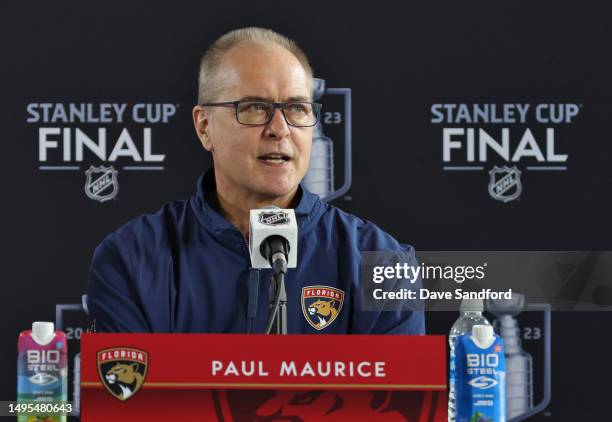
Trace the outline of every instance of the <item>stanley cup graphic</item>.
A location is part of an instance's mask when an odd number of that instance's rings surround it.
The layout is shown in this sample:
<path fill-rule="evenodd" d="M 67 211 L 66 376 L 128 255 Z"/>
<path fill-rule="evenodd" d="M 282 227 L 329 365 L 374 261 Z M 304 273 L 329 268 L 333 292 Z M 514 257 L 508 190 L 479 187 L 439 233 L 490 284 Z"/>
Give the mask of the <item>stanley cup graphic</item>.
<path fill-rule="evenodd" d="M 344 115 L 345 135 L 344 144 L 345 148 L 344 167 L 344 178 L 342 187 L 336 190 L 334 180 L 334 147 L 332 139 L 323 133 L 323 123 L 321 118 L 314 128 L 313 134 L 310 164 L 303 181 L 307 189 L 316 194 L 324 201 L 330 201 L 346 193 L 350 187 L 351 179 L 351 90 L 347 88 L 326 89 L 325 80 L 313 77 L 313 101 L 319 100 L 324 94 L 333 95 L 342 95 L 344 99 Z"/>
<path fill-rule="evenodd" d="M 327 197 L 334 191 L 334 163 L 333 144 L 331 139 L 323 134 L 321 118 L 313 130 L 312 146 L 310 164 L 304 179 L 307 188 L 321 198 Z M 323 96 L 325 89 L 325 82 L 323 79 L 313 78 L 313 101 L 317 101 Z"/>

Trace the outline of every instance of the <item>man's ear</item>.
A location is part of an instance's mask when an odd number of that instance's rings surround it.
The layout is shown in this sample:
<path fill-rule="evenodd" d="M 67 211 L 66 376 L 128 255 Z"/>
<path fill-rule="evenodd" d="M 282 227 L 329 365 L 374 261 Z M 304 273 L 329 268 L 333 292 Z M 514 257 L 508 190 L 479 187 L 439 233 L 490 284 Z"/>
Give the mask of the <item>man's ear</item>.
<path fill-rule="evenodd" d="M 193 107 L 192 113 L 195 130 L 197 135 L 200 140 L 202 145 L 207 151 L 212 152 L 213 148 L 212 142 L 209 135 L 209 122 L 210 114 L 203 106 L 197 105 Z"/>

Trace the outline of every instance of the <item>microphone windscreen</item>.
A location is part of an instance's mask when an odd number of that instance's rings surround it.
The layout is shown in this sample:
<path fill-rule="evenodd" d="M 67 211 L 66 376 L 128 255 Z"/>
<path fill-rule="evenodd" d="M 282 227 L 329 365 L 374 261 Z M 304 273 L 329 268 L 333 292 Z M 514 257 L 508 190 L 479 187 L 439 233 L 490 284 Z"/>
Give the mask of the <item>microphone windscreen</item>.
<path fill-rule="evenodd" d="M 249 235 L 249 250 L 252 268 L 271 268 L 267 259 L 261 254 L 260 249 L 262 242 L 270 236 L 277 235 L 286 239 L 289 245 L 288 268 L 295 268 L 297 265 L 297 250 L 298 230 L 294 209 L 282 209 L 275 207 L 267 207 L 265 208 L 250 210 Z"/>

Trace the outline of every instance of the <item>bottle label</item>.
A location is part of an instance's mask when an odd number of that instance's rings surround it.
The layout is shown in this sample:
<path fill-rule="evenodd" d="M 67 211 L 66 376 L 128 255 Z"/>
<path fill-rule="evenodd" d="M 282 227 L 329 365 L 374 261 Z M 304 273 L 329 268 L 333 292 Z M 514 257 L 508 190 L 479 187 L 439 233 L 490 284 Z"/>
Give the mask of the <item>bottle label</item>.
<path fill-rule="evenodd" d="M 17 371 L 17 401 L 21 404 L 59 403 L 67 401 L 67 377 L 68 373 L 67 362 L 67 345 L 65 335 L 59 331 L 48 345 L 39 345 L 32 337 L 29 331 L 25 331 L 19 336 Z M 66 421 L 66 415 L 44 413 L 36 416 L 52 422 Z M 24 421 L 31 420 L 32 415 L 19 415 L 17 421 Z"/>
<path fill-rule="evenodd" d="M 457 338 L 455 353 L 455 366 L 457 422 L 506 422 L 505 385 L 505 362 L 503 340 L 497 336 L 494 342 L 488 347 L 483 349 L 474 343 L 470 335 L 463 335 Z"/>

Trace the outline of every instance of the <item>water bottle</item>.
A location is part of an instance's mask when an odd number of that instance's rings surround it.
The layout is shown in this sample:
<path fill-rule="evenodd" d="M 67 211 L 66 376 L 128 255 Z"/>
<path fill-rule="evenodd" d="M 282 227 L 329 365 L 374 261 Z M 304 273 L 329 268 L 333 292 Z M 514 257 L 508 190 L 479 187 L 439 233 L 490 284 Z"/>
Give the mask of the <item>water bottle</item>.
<path fill-rule="evenodd" d="M 503 340 L 500 336 L 494 334 L 493 327 L 489 325 L 474 325 L 471 334 L 460 335 L 456 340 L 455 352 L 456 384 L 455 382 L 456 418 L 457 422 L 506 422 L 505 377 L 505 360 Z"/>
<path fill-rule="evenodd" d="M 31 330 L 22 331 L 18 339 L 17 388 L 17 400 L 19 404 L 34 406 L 35 415 L 23 413 L 18 416 L 18 422 L 26 422 L 42 420 L 50 422 L 67 422 L 66 408 L 60 409 L 61 404 L 67 402 L 67 345 L 65 333 L 55 330 L 53 322 L 34 322 Z"/>
<path fill-rule="evenodd" d="M 463 299 L 460 306 L 460 316 L 453 325 L 449 334 L 450 358 L 449 396 L 448 405 L 448 422 L 455 422 L 456 418 L 456 403 L 455 390 L 456 386 L 455 355 L 456 340 L 458 336 L 471 333 L 474 325 L 491 325 L 487 319 L 482 314 L 484 308 L 482 299 Z"/>

